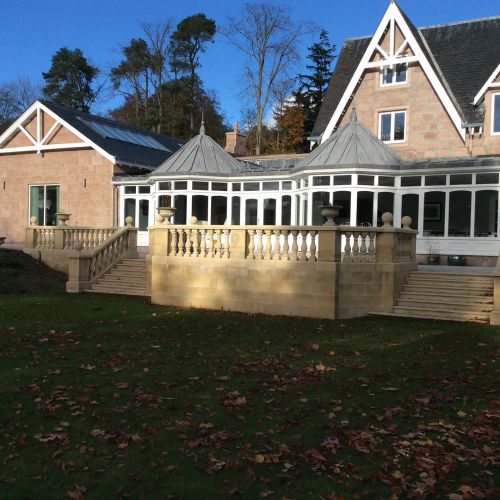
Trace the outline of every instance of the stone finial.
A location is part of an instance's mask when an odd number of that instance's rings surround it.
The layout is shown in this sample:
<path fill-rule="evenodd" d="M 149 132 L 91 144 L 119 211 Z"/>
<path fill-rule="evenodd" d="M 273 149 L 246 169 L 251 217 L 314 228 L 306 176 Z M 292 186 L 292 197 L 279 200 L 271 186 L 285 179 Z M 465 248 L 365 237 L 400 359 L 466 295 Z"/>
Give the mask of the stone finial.
<path fill-rule="evenodd" d="M 129 216 L 128 215 L 125 219 L 125 222 L 128 227 L 133 227 L 134 220 L 133 217 Z"/>
<path fill-rule="evenodd" d="M 356 107 L 357 106 L 353 105 L 350 117 L 350 121 L 351 123 L 355 123 L 357 122 L 357 118 Z"/>
<path fill-rule="evenodd" d="M 205 124 L 204 120 L 202 120 L 199 132 L 199 135 L 205 135 Z"/>
<path fill-rule="evenodd" d="M 192 225 L 196 225 L 198 222 L 198 218 L 196 216 L 192 216 L 190 219 L 190 224 Z"/>
<path fill-rule="evenodd" d="M 386 227 L 392 227 L 393 217 L 393 216 L 390 212 L 387 212 L 383 213 L 381 218 L 383 223 L 383 226 Z"/>
<path fill-rule="evenodd" d="M 401 223 L 403 227 L 403 229 L 411 229 L 411 225 L 412 221 L 411 217 L 407 216 L 405 216 L 401 219 Z"/>
<path fill-rule="evenodd" d="M 38 225 L 37 224 L 37 218 L 36 216 L 32 216 L 31 218 L 30 216 L 30 224 L 34 226 Z"/>

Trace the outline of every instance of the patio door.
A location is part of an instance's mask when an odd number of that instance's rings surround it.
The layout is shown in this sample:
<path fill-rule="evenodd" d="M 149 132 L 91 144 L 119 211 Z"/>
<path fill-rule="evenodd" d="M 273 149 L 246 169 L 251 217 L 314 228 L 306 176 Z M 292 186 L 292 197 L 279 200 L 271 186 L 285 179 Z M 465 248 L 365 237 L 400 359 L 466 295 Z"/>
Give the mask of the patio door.
<path fill-rule="evenodd" d="M 57 225 L 56 211 L 58 212 L 60 203 L 59 186 L 55 185 L 39 185 L 35 186 L 30 186 L 29 197 L 29 217 L 37 217 L 37 224 L 43 226 L 52 226 Z"/>
<path fill-rule="evenodd" d="M 125 198 L 124 203 L 124 222 L 126 217 L 131 216 L 134 220 L 134 224 L 138 229 L 138 246 L 147 246 L 149 241 L 147 228 L 150 223 L 149 220 L 149 212 L 150 200 L 145 198 Z"/>

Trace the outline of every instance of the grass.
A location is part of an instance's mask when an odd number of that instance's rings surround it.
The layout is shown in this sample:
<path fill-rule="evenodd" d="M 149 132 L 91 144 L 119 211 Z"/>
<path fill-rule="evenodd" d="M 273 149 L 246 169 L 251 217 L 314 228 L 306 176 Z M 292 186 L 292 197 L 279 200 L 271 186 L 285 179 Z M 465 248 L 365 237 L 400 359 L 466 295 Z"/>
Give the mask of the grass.
<path fill-rule="evenodd" d="M 345 321 L 329 321 L 185 310 L 154 306 L 143 298 L 111 296 L 26 293 L 22 295 L 0 295 L 0 480 L 2 498 L 196 498 L 355 498 L 424 497 L 443 498 L 494 497 L 498 482 L 495 453 L 498 437 L 494 419 L 498 414 L 496 353 L 500 328 L 464 323 L 424 321 L 374 317 Z"/>

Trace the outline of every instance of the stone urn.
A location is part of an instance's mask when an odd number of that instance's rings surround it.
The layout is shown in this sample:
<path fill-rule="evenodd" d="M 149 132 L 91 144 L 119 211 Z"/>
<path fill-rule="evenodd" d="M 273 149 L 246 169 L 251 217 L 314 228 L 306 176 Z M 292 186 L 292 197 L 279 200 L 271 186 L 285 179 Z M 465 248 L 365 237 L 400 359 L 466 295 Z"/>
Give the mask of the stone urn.
<path fill-rule="evenodd" d="M 55 214 L 59 225 L 64 226 L 66 226 L 69 219 L 71 215 L 70 213 L 56 212 L 56 214 Z"/>
<path fill-rule="evenodd" d="M 328 204 L 319 206 L 321 211 L 321 215 L 328 220 L 323 224 L 328 225 L 335 226 L 336 224 L 334 219 L 338 216 L 343 206 L 338 205 Z"/>
<path fill-rule="evenodd" d="M 7 237 L 1 236 L 0 237 L 0 246 L 5 242 L 6 238 Z"/>
<path fill-rule="evenodd" d="M 175 213 L 176 209 L 172 207 L 158 207 L 158 214 L 157 219 L 156 217 L 157 222 L 165 224 L 171 224 L 170 220 L 173 216 Z M 160 218 L 161 216 L 162 220 L 160 222 Z"/>

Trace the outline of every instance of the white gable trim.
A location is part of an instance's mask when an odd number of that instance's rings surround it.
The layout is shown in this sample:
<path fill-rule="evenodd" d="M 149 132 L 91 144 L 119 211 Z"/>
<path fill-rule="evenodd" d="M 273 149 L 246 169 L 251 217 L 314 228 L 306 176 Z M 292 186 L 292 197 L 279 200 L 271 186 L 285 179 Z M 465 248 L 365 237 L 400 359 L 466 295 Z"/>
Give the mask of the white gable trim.
<path fill-rule="evenodd" d="M 38 100 L 29 108 L 0 136 L 0 154 L 6 154 L 26 152 L 37 152 L 73 149 L 88 148 L 92 148 L 106 158 L 113 164 L 116 164 L 116 158 L 94 143 L 83 134 L 68 123 L 40 102 Z M 80 143 L 46 144 L 62 126 L 67 129 L 83 142 Z M 31 146 L 26 146 L 2 148 L 2 145 L 7 141 L 20 130 L 34 144 Z M 42 137 L 41 130 L 41 110 L 56 121 L 46 134 Z M 36 112 L 37 128 L 36 138 L 34 137 L 24 128 L 24 124 L 35 116 Z"/>
<path fill-rule="evenodd" d="M 475 97 L 473 103 L 475 105 L 480 101 L 486 92 L 490 87 L 495 88 L 500 87 L 500 83 L 494 83 L 494 81 L 500 73 L 500 63 Z"/>
<path fill-rule="evenodd" d="M 350 99 L 363 75 L 364 71 L 369 68 L 407 62 L 419 62 L 423 70 L 461 137 L 465 142 L 465 131 L 462 127 L 462 120 L 450 97 L 423 52 L 396 4 L 391 1 L 381 21 L 349 83 L 322 136 L 322 142 L 328 139 L 334 130 L 348 104 Z M 383 55 L 379 50 L 379 43 L 389 25 L 390 32 L 390 42 L 389 57 L 385 60 L 369 62 L 375 52 Z M 396 23 L 405 38 L 401 47 L 396 48 L 394 31 Z M 400 55 L 408 46 L 415 56 L 401 57 Z"/>

